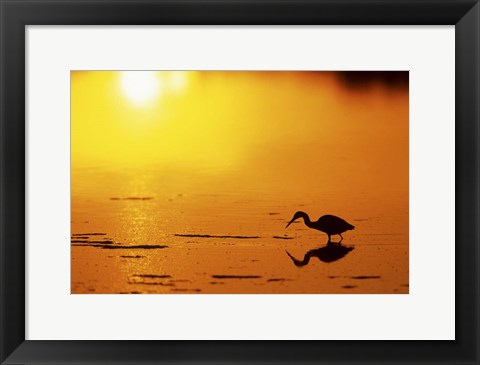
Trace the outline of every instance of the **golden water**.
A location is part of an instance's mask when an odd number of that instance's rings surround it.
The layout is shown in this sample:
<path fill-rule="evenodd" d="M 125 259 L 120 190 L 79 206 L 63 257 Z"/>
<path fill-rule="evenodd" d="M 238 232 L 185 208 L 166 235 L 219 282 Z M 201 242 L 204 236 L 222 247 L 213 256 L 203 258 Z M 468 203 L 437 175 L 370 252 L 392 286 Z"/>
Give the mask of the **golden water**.
<path fill-rule="evenodd" d="M 117 73 L 72 74 L 72 293 L 408 293 L 409 278 L 408 269 L 408 87 L 388 84 L 381 79 L 364 84 L 350 84 L 334 73 L 256 73 L 200 72 L 188 74 L 183 90 L 166 90 L 153 105 L 140 108 L 131 106 L 120 93 L 113 92 Z M 286 251 L 301 261 L 309 250 L 325 246 L 327 237 L 324 233 L 307 228 L 300 220 L 285 230 L 285 226 L 297 210 L 305 211 L 313 221 L 323 214 L 336 214 L 355 226 L 355 230 L 345 232 L 342 244 L 353 249 L 337 261 L 325 262 L 314 256 L 306 266 L 296 266 Z"/>

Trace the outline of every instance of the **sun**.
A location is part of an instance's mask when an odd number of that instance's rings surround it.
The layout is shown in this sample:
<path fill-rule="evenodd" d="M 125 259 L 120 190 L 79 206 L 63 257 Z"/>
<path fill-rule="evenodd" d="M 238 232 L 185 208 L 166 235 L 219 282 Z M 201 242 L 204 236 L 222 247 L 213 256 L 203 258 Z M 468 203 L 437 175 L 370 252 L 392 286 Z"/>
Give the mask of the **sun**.
<path fill-rule="evenodd" d="M 123 71 L 121 75 L 121 87 L 124 94 L 129 100 L 132 103 L 137 106 L 144 105 L 154 100 L 159 94 L 161 90 L 161 86 L 160 79 L 156 71 Z"/>

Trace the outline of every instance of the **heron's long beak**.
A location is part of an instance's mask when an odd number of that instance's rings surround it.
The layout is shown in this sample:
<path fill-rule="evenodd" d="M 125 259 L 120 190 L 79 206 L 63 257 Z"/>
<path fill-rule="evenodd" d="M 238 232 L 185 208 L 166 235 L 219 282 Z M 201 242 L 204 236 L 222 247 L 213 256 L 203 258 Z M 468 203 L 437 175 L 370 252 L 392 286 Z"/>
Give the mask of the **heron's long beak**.
<path fill-rule="evenodd" d="M 289 228 L 288 227 L 291 223 L 295 221 L 295 218 L 293 218 L 286 226 L 285 228 Z"/>

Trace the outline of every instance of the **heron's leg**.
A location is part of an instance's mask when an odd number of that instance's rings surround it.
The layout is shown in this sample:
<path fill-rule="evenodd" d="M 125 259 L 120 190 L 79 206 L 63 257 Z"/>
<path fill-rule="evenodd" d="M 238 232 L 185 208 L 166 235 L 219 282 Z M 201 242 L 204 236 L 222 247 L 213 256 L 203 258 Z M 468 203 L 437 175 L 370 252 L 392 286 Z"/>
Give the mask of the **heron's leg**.
<path fill-rule="evenodd" d="M 343 237 L 340 233 L 339 236 L 341 237 L 341 241 L 340 239 L 339 243 L 343 241 Z"/>

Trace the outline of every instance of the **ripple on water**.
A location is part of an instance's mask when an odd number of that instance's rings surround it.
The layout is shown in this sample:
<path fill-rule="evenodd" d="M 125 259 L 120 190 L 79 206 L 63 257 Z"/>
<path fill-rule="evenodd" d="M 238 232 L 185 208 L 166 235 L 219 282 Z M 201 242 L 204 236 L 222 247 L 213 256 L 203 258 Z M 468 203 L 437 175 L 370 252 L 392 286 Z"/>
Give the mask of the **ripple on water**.
<path fill-rule="evenodd" d="M 110 200 L 119 201 L 117 200 L 122 200 L 139 201 L 151 200 L 154 198 L 152 197 L 111 197 Z"/>
<path fill-rule="evenodd" d="M 261 237 L 259 236 L 247 236 L 227 235 L 219 235 L 199 234 L 174 234 L 174 236 L 180 237 L 201 238 L 220 238 L 225 239 L 229 238 L 238 239 L 256 239 Z"/>
<path fill-rule="evenodd" d="M 261 278 L 261 276 L 255 275 L 212 275 L 212 278 L 221 279 L 256 279 Z"/>
<path fill-rule="evenodd" d="M 178 292 L 186 292 L 184 293 L 193 292 L 201 292 L 201 289 L 190 289 L 178 288 L 174 288 L 172 289 L 171 290 L 171 291 Z"/>
<path fill-rule="evenodd" d="M 136 274 L 138 275 L 134 275 L 131 277 L 148 278 L 171 278 L 171 276 L 169 275 L 165 275 L 147 274 Z"/>
<path fill-rule="evenodd" d="M 291 279 L 283 278 L 271 278 L 266 281 L 268 282 L 278 282 L 291 281 Z"/>
<path fill-rule="evenodd" d="M 128 284 L 152 285 L 161 286 L 167 286 L 171 287 L 175 286 L 175 284 L 170 282 L 166 282 L 161 279 L 168 279 L 172 277 L 169 275 L 164 274 L 160 275 L 156 274 L 138 274 L 136 275 L 132 275 L 129 280 Z"/>

